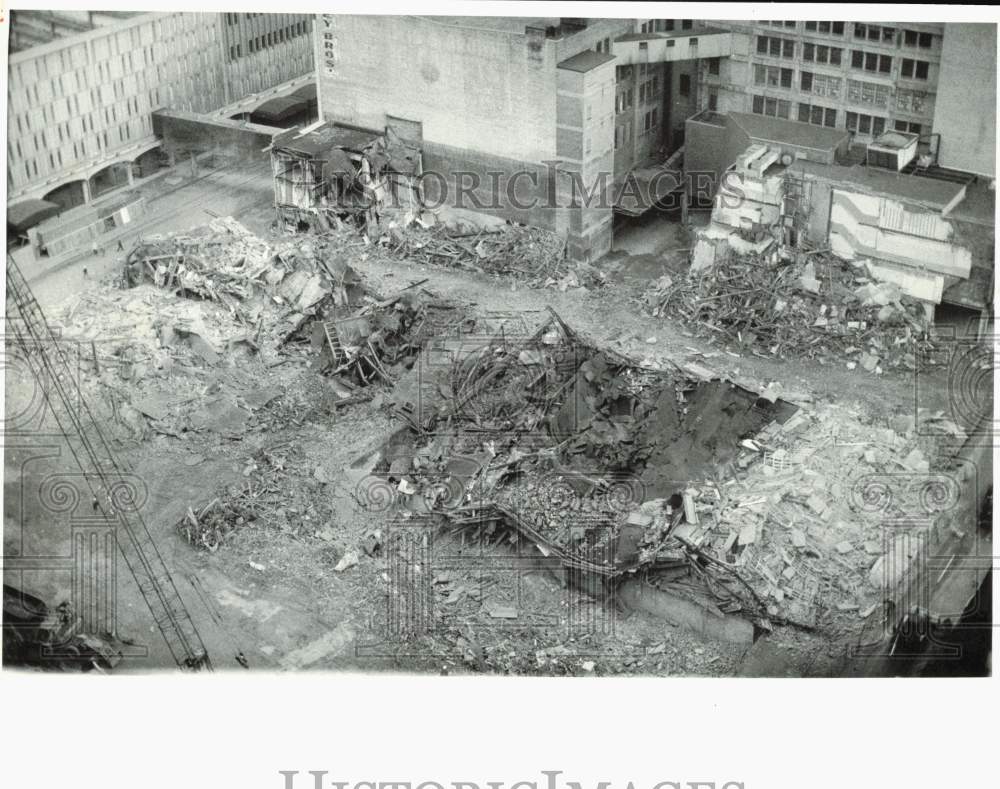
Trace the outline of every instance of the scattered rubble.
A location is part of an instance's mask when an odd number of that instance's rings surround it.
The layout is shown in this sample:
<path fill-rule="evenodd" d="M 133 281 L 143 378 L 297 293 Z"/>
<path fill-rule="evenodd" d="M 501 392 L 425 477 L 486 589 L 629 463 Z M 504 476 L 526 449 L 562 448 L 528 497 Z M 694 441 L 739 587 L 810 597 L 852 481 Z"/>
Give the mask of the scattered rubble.
<path fill-rule="evenodd" d="M 424 228 L 418 220 L 408 227 L 392 226 L 378 241 L 393 256 L 400 256 L 412 261 L 441 266 L 460 268 L 492 275 L 510 275 L 536 283 L 562 280 L 569 272 L 569 265 L 565 256 L 565 241 L 556 234 L 539 228 L 516 225 L 505 225 L 498 228 L 484 228 L 468 233 L 455 233 L 439 223 Z"/>
<path fill-rule="evenodd" d="M 856 416 L 828 406 L 805 412 L 778 398 L 773 390 L 750 392 L 725 381 L 689 382 L 682 374 L 650 372 L 613 353 L 589 347 L 555 316 L 532 336 L 520 342 L 474 336 L 442 341 L 427 351 L 448 359 L 416 382 L 416 372 L 396 386 L 393 403 L 410 430 L 387 446 L 360 496 L 372 507 L 391 510 L 408 525 L 442 529 L 468 539 L 520 549 L 528 546 L 580 576 L 582 584 L 615 584 L 639 571 L 655 585 L 718 615 L 738 613 L 767 629 L 780 622 L 812 630 L 823 617 L 851 616 L 870 609 L 880 590 L 868 582 L 874 558 L 855 546 L 878 539 L 883 512 L 871 511 L 857 493 L 860 477 L 896 467 L 917 467 L 924 456 L 911 437 L 862 425 Z M 912 500 L 905 477 L 887 477 L 897 502 Z"/>
<path fill-rule="evenodd" d="M 794 259 L 771 262 L 768 256 L 731 253 L 685 278 L 660 282 L 646 297 L 654 316 L 673 316 L 762 356 L 796 356 L 855 367 L 874 373 L 889 369 L 912 370 L 929 357 L 929 325 L 923 305 L 890 283 L 880 281 L 865 264 L 852 264 L 825 252 L 799 253 Z"/>

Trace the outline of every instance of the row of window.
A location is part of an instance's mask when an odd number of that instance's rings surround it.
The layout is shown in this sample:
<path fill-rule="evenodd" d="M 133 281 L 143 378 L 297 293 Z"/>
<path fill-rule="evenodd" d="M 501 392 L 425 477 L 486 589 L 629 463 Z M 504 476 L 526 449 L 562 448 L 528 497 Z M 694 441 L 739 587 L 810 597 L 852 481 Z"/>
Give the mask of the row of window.
<path fill-rule="evenodd" d="M 904 46 L 928 49 L 933 47 L 933 34 L 925 32 L 904 29 L 900 38 L 897 28 L 864 23 L 854 23 L 854 38 L 876 41 L 886 44 L 892 44 L 899 40 Z"/>
<path fill-rule="evenodd" d="M 240 15 L 239 13 L 224 13 L 226 24 L 231 26 L 238 24 Z M 249 12 L 242 15 L 247 19 L 250 19 L 263 16 L 263 13 L 259 12 L 253 13 Z"/>
<path fill-rule="evenodd" d="M 247 54 L 254 53 L 303 35 L 308 32 L 308 22 L 301 21 L 280 29 L 265 33 L 247 40 Z M 241 44 L 230 45 L 230 60 L 233 61 L 243 56 L 243 49 Z"/>
<path fill-rule="evenodd" d="M 856 69 L 862 69 L 869 72 L 886 73 L 891 73 L 893 57 L 860 50 L 853 50 L 851 66 Z M 902 58 L 900 68 L 900 77 L 921 80 L 928 80 L 930 63 L 926 61 Z"/>
<path fill-rule="evenodd" d="M 868 23 L 855 22 L 853 26 L 853 38 L 888 44 L 899 42 L 908 47 L 932 48 L 934 37 L 931 33 Z M 845 23 L 841 21 L 805 21 L 803 24 L 805 32 L 838 35 L 845 35 Z M 796 29 L 797 21 L 770 21 L 762 24 L 789 29 Z"/>
<path fill-rule="evenodd" d="M 845 22 L 839 21 L 806 21 L 803 26 L 807 32 L 816 32 L 824 34 L 844 35 Z"/>
<path fill-rule="evenodd" d="M 869 104 L 888 107 L 893 91 L 890 85 L 847 79 L 847 97 L 851 102 Z M 803 91 L 817 95 L 840 99 L 842 78 L 803 70 L 800 74 L 799 88 Z M 759 65 L 754 66 L 754 83 L 758 86 L 790 89 L 793 85 L 793 69 Z M 897 96 L 897 108 L 910 112 L 920 112 L 924 110 L 926 94 L 918 91 L 897 88 L 895 92 Z"/>
<path fill-rule="evenodd" d="M 798 103 L 796 117 L 798 121 L 831 128 L 837 128 L 838 111 L 834 108 L 808 103 Z M 848 111 L 845 115 L 845 128 L 859 134 L 877 136 L 885 132 L 887 121 L 886 117 Z M 791 119 L 792 106 L 791 101 L 756 95 L 752 99 L 752 111 L 756 114 L 786 119 Z M 921 124 L 904 120 L 898 120 L 894 122 L 894 130 L 911 132 L 919 135 L 922 131 Z"/>
<path fill-rule="evenodd" d="M 28 179 L 37 178 L 39 174 L 37 156 L 24 160 L 25 175 Z M 50 171 L 63 167 L 64 161 L 61 148 L 54 151 L 49 151 L 48 156 Z M 74 158 L 78 160 L 88 155 L 86 143 L 84 139 L 72 142 Z M 94 135 L 99 149 L 107 150 L 110 146 L 107 130 Z M 117 128 L 120 143 L 127 143 L 131 136 L 128 124 L 123 124 Z M 9 152 L 12 157 L 15 149 L 16 149 L 18 159 L 22 158 L 20 145 L 17 141 L 12 149 L 9 144 Z M 146 119 L 142 121 L 142 126 L 149 126 L 149 121 Z M 9 183 L 13 182 L 9 178 Z"/>
<path fill-rule="evenodd" d="M 795 41 L 791 39 L 787 39 L 771 36 L 757 36 L 757 53 L 774 57 L 780 57 L 791 59 L 795 58 Z"/>
<path fill-rule="evenodd" d="M 647 33 L 671 32 L 675 30 L 678 22 L 681 30 L 688 30 L 693 28 L 693 20 L 651 19 L 640 26 L 640 32 L 644 34 Z"/>
<path fill-rule="evenodd" d="M 894 57 L 876 52 L 855 49 L 851 51 L 851 68 L 874 73 L 891 74 Z M 795 59 L 795 42 L 789 39 L 764 36 L 757 36 L 757 53 L 774 57 Z M 803 61 L 840 66 L 842 62 L 842 48 L 803 43 Z M 929 78 L 930 62 L 906 58 L 901 58 L 900 76 L 904 78 L 925 80 Z"/>
<path fill-rule="evenodd" d="M 811 43 L 803 43 L 803 60 L 835 66 L 840 66 L 842 62 L 842 56 L 843 50 L 838 47 L 832 47 L 825 45 L 815 45 Z"/>

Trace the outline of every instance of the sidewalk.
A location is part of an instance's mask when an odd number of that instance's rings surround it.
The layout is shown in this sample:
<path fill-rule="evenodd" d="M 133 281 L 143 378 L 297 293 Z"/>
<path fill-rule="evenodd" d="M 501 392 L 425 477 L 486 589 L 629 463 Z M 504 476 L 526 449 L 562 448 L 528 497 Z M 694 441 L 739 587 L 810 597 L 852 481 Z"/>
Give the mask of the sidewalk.
<path fill-rule="evenodd" d="M 100 257 L 124 255 L 141 236 L 164 231 L 163 225 L 171 225 L 173 220 L 185 212 L 203 210 L 202 205 L 214 199 L 216 204 L 239 196 L 240 186 L 260 179 L 270 190 L 270 169 L 264 165 L 248 170 L 237 171 L 229 166 L 202 171 L 194 178 L 184 172 L 189 166 L 185 164 L 145 178 L 137 190 L 135 183 L 128 188 L 142 193 L 146 201 L 146 212 L 135 221 L 102 235 L 98 240 Z M 53 258 L 35 256 L 30 250 L 14 257 L 30 283 L 75 265 L 85 265 L 87 260 L 95 258 L 88 244 Z M 180 174 L 185 179 L 182 183 L 162 189 L 153 188 L 161 179 Z M 125 251 L 119 252 L 116 246 L 120 239 Z M 220 216 L 228 212 L 220 209 Z"/>

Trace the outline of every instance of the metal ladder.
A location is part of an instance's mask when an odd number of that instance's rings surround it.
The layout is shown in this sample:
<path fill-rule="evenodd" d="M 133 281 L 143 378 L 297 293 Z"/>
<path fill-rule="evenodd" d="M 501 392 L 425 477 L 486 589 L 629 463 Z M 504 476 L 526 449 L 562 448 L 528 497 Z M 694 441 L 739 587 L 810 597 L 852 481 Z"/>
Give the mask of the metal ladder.
<path fill-rule="evenodd" d="M 116 494 L 122 491 L 123 471 L 81 393 L 65 351 L 46 321 L 44 314 L 15 261 L 7 255 L 7 340 L 13 342 L 25 358 L 76 461 L 97 506 L 108 521 L 116 523 L 116 543 L 148 606 L 178 666 L 188 670 L 212 669 L 209 656 L 159 551 L 137 509 L 130 511 L 128 506 L 113 506 Z M 79 445 L 83 456 L 74 445 L 74 438 Z M 95 489 L 94 476 L 101 482 Z M 123 531 L 126 539 L 119 538 Z"/>

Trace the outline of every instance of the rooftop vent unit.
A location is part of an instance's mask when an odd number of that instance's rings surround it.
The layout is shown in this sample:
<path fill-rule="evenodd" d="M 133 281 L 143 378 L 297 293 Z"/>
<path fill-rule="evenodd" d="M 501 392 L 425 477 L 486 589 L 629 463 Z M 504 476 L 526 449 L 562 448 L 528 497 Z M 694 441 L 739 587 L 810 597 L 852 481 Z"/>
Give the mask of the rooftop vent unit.
<path fill-rule="evenodd" d="M 916 158 L 919 136 L 912 133 L 897 131 L 890 131 L 881 135 L 867 146 L 867 162 L 868 166 L 891 170 L 897 172 L 901 171 Z"/>

